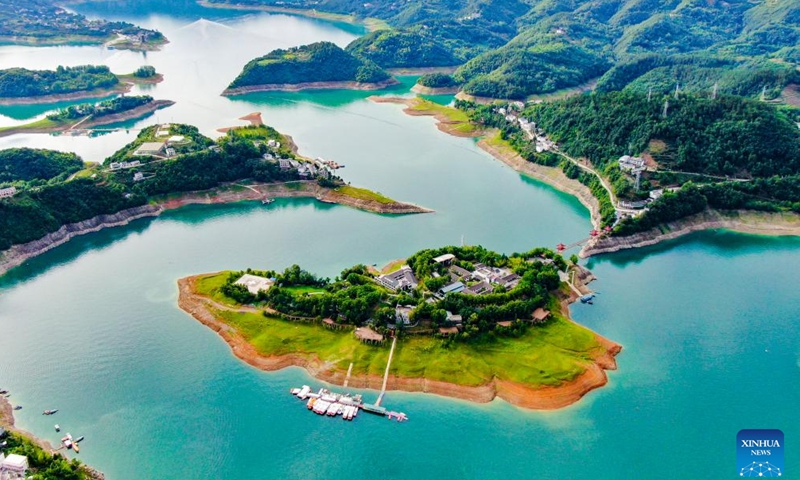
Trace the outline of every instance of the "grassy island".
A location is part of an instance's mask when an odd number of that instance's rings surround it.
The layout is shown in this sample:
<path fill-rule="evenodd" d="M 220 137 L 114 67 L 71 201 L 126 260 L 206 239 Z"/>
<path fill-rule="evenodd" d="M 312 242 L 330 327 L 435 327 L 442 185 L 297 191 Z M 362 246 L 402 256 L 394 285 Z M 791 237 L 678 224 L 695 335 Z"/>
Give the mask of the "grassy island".
<path fill-rule="evenodd" d="M 247 63 L 242 71 L 223 94 L 232 95 L 257 91 L 284 90 L 290 91 L 319 88 L 336 88 L 377 89 L 396 83 L 390 75 L 371 61 L 351 54 L 330 42 L 319 42 L 311 44 L 287 49 L 275 50 L 264 56 L 255 59 Z"/>
<path fill-rule="evenodd" d="M 104 44 L 111 48 L 137 50 L 156 50 L 168 40 L 158 31 L 145 29 L 126 22 L 114 22 L 96 19 L 89 19 L 84 16 L 67 11 L 48 0 L 0 0 L 0 41 L 24 45 L 61 45 Z"/>
<path fill-rule="evenodd" d="M 319 278 L 295 265 L 282 272 L 252 270 L 201 275 L 180 280 L 180 306 L 199 320 L 214 329 L 233 346 L 236 354 L 255 366 L 269 370 L 300 364 L 315 376 L 334 383 L 373 388 L 380 385 L 389 352 L 387 340 L 398 337 L 389 378 L 389 389 L 425 391 L 483 402 L 498 397 L 527 408 L 558 408 L 572 403 L 607 381 L 603 369 L 615 368 L 614 357 L 621 347 L 570 321 L 566 305 L 576 297 L 570 288 L 560 282 L 559 272 L 577 268 L 549 250 L 540 248 L 508 256 L 477 247 L 447 247 L 417 252 L 404 262 L 397 262 L 382 275 L 362 265 L 351 267 L 332 280 Z"/>
<path fill-rule="evenodd" d="M 0 151 L 0 243 L 0 273 L 74 236 L 109 226 L 123 225 L 134 219 L 161 214 L 162 210 L 192 203 L 222 203 L 246 200 L 270 200 L 276 197 L 311 197 L 323 202 L 342 204 L 372 212 L 395 214 L 422 213 L 430 211 L 414 205 L 398 202 L 375 192 L 346 185 L 336 174 L 335 166 L 300 156 L 292 139 L 261 123 L 226 129 L 226 134 L 216 141 L 202 135 L 196 127 L 180 124 L 156 125 L 143 129 L 135 140 L 110 156 L 101 164 L 84 164 L 78 156 L 49 150 L 9 149 Z"/>
<path fill-rule="evenodd" d="M 152 113 L 159 109 L 171 106 L 174 102 L 166 100 L 155 100 L 149 96 L 123 96 L 94 104 L 89 103 L 67 107 L 51 114 L 41 120 L 19 126 L 5 127 L 0 128 L 0 137 L 21 133 L 47 133 L 71 131 L 77 131 L 143 117 Z"/>
<path fill-rule="evenodd" d="M 0 105 L 48 103 L 66 100 L 75 100 L 101 97 L 117 93 L 128 93 L 134 84 L 148 84 L 157 83 L 163 80 L 163 76 L 155 72 L 152 66 L 142 66 L 134 73 L 123 75 L 117 75 L 111 72 L 108 66 L 100 65 L 83 65 L 85 66 L 67 67 L 60 66 L 55 70 L 31 70 L 23 68 L 12 68 L 0 70 Z"/>

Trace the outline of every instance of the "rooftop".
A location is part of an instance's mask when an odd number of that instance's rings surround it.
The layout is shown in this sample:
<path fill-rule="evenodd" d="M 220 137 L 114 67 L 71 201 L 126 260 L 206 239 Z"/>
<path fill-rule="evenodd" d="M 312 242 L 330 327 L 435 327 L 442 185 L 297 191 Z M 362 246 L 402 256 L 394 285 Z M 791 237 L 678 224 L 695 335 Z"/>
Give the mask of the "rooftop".
<path fill-rule="evenodd" d="M 437 263 L 441 263 L 454 260 L 456 258 L 455 255 L 451 254 L 444 254 L 433 258 L 433 261 Z"/>
<path fill-rule="evenodd" d="M 535 309 L 532 315 L 532 318 L 537 321 L 543 321 L 547 319 L 550 315 L 550 311 L 544 309 L 540 307 L 536 309 Z"/>
<path fill-rule="evenodd" d="M 267 291 L 274 283 L 274 281 L 270 279 L 249 274 L 245 274 L 234 283 L 237 285 L 242 285 L 246 287 L 251 294 L 256 295 L 260 291 Z"/>
<path fill-rule="evenodd" d="M 355 330 L 355 334 L 358 339 L 362 340 L 382 342 L 384 340 L 384 336 L 373 330 L 369 327 L 360 327 Z"/>

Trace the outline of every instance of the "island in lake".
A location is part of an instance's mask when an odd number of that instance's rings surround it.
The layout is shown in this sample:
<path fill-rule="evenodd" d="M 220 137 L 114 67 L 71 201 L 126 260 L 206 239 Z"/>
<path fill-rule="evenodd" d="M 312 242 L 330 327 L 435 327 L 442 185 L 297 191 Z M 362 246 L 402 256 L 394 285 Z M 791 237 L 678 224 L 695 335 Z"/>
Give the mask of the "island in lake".
<path fill-rule="evenodd" d="M 44 119 L 19 126 L 5 127 L 0 127 L 0 137 L 21 133 L 49 133 L 62 132 L 68 134 L 87 132 L 92 128 L 124 121 L 141 118 L 163 108 L 173 105 L 174 102 L 167 100 L 155 100 L 149 96 L 122 96 L 95 104 L 84 104 L 67 107 L 48 115 Z"/>
<path fill-rule="evenodd" d="M 293 140 L 256 120 L 251 125 L 226 129 L 226 134 L 216 141 L 201 134 L 196 127 L 180 124 L 155 125 L 142 130 L 135 140 L 110 156 L 101 164 L 85 164 L 76 154 L 21 148 L 0 151 L 0 274 L 30 258 L 64 243 L 75 236 L 114 226 L 123 225 L 140 218 L 157 216 L 165 210 L 189 204 L 225 203 L 246 200 L 259 200 L 268 207 L 277 197 L 310 197 L 322 202 L 342 204 L 372 212 L 390 214 L 430 213 L 430 209 L 395 201 L 379 193 L 346 184 L 337 174 L 338 164 L 320 159 L 314 160 L 299 155 Z M 248 119 L 260 119 L 259 115 L 250 115 Z"/>
<path fill-rule="evenodd" d="M 31 70 L 23 68 L 12 68 L 0 70 L 0 105 L 14 105 L 51 103 L 60 101 L 90 99 L 129 92 L 135 84 L 153 84 L 161 82 L 164 78 L 151 66 L 142 66 L 131 74 L 117 75 L 111 72 L 109 67 L 101 65 L 85 65 L 73 67 L 60 66 L 55 70 Z"/>
<path fill-rule="evenodd" d="M 103 44 L 110 48 L 141 51 L 158 50 L 161 45 L 168 43 L 167 39 L 158 31 L 145 29 L 126 22 L 110 21 L 99 19 L 89 19 L 84 16 L 68 11 L 48 0 L 0 0 L 0 42 L 34 46 L 60 45 Z"/>
<path fill-rule="evenodd" d="M 369 60 L 355 56 L 330 42 L 318 42 L 307 45 L 285 49 L 277 49 L 262 57 L 257 58 L 247 63 L 242 71 L 223 93 L 223 95 L 235 95 L 263 91 L 296 91 L 310 89 L 348 89 L 371 90 L 379 89 L 399 83 L 391 75 Z"/>
<path fill-rule="evenodd" d="M 294 265 L 281 273 L 273 271 L 227 271 L 184 278 L 179 281 L 179 307 L 221 335 L 239 358 L 263 370 L 275 370 L 294 365 L 304 367 L 314 376 L 325 381 L 351 387 L 427 392 L 485 403 L 497 397 L 524 408 L 555 409 L 574 403 L 588 392 L 607 383 L 606 369 L 616 369 L 615 357 L 622 347 L 569 320 L 568 304 L 587 292 L 584 284 L 593 278 L 589 272 L 544 247 L 507 256 L 476 246 L 421 250 L 404 261 L 391 262 L 381 273 L 360 264 L 347 269 L 333 280 L 320 278 Z M 578 286 L 568 283 L 571 274 L 578 278 Z"/>

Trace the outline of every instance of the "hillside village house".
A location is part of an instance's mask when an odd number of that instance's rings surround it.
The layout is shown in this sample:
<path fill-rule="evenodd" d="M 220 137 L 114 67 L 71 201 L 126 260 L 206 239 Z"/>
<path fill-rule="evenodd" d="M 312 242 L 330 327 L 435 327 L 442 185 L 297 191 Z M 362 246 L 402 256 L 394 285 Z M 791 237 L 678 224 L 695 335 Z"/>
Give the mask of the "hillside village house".
<path fill-rule="evenodd" d="M 138 147 L 132 155 L 139 156 L 160 156 L 165 146 L 165 142 L 145 142 Z"/>
<path fill-rule="evenodd" d="M 16 188 L 12 186 L 13 187 L 1 188 L 0 189 L 0 198 L 9 198 L 14 196 L 17 192 Z"/>

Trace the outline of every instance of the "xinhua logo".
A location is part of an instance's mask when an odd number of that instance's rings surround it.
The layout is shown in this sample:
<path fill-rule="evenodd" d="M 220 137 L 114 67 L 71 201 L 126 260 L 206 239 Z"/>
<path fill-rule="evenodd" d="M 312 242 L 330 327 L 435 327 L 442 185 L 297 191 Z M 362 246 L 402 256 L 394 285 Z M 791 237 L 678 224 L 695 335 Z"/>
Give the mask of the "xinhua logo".
<path fill-rule="evenodd" d="M 782 477 L 784 473 L 784 436 L 781 430 L 771 429 L 769 430 L 740 430 L 737 435 L 737 472 L 740 477 Z"/>

